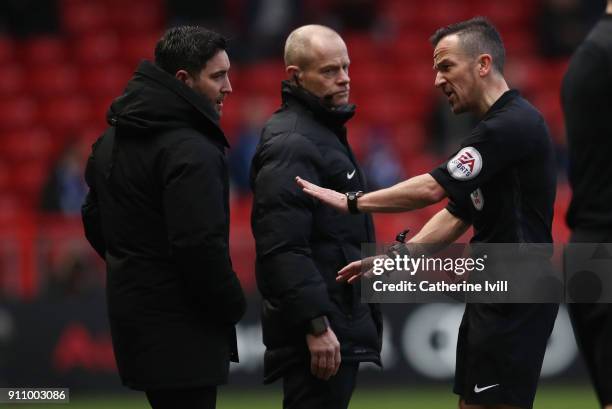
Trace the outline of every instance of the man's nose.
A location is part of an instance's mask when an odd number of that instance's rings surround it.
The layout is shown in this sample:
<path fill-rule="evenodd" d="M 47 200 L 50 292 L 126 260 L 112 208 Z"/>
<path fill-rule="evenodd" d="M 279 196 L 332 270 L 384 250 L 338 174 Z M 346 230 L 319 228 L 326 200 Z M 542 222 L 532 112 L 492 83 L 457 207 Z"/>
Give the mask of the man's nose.
<path fill-rule="evenodd" d="M 440 87 L 447 82 L 443 75 L 439 72 L 437 72 L 436 75 L 434 85 L 439 88 Z"/>
<path fill-rule="evenodd" d="M 343 69 L 341 70 L 340 71 L 340 75 L 338 81 L 341 84 L 346 84 L 350 83 L 350 78 L 348 74 L 348 70 Z"/>
<path fill-rule="evenodd" d="M 228 93 L 226 94 L 232 93 L 233 89 L 232 91 L 231 83 L 228 76 L 228 78 L 226 80 L 224 85 L 221 90 L 224 93 Z"/>

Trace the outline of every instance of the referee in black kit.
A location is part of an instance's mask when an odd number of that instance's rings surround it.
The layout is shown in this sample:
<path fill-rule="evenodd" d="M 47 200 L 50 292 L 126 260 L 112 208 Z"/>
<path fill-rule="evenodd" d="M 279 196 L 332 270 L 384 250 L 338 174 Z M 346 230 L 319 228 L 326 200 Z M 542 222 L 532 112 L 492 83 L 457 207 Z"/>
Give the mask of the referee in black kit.
<path fill-rule="evenodd" d="M 362 195 L 351 192 L 345 194 L 322 188 L 298 177 L 297 181 L 304 191 L 343 212 L 400 212 L 425 207 L 449 197 L 448 206 L 433 216 L 411 241 L 417 243 L 452 243 L 472 225 L 474 229 L 473 243 L 552 243 L 551 228 L 556 185 L 556 173 L 552 143 L 545 123 L 540 113 L 515 90 L 509 90 L 503 75 L 505 52 L 499 33 L 486 18 L 479 17 L 439 29 L 431 38 L 434 49 L 435 86 L 445 94 L 454 113 L 472 112 L 481 119 L 451 159 L 429 173 L 417 176 L 389 188 Z M 454 392 L 460 395 L 459 408 L 532 408 L 548 337 L 552 331 L 558 308 L 558 304 L 467 304 L 459 332 Z M 352 281 L 361 275 L 361 261 L 356 261 L 341 270 L 339 279 Z"/>
<path fill-rule="evenodd" d="M 612 186 L 609 182 L 612 178 L 612 124 L 610 117 L 612 110 L 612 0 L 608 0 L 606 13 L 572 57 L 562 85 L 562 104 L 565 116 L 570 161 L 569 178 L 573 193 L 566 221 L 572 230 L 571 243 L 612 243 Z M 612 409 L 612 304 L 581 304 L 575 303 L 568 306 L 577 342 L 587 364 L 601 407 Z"/>

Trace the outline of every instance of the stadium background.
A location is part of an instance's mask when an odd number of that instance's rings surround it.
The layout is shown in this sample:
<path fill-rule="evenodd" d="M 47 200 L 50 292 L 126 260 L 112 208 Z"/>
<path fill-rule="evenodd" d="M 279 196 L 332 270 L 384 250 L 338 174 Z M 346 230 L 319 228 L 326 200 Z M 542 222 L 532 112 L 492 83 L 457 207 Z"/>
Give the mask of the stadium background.
<path fill-rule="evenodd" d="M 231 80 L 234 91 L 226 101 L 222 123 L 232 146 L 231 248 L 234 266 L 249 297 L 249 311 L 238 329 L 242 363 L 232 368 L 231 386 L 221 388 L 219 408 L 280 407 L 280 385 L 261 387 L 263 350 L 258 319 L 258 302 L 253 274 L 254 246 L 249 223 L 251 197 L 248 186 L 248 167 L 262 122 L 279 104 L 279 83 L 283 78 L 282 43 L 290 30 L 304 23 L 322 23 L 336 28 L 346 40 L 351 60 L 351 98 L 357 105 L 357 116 L 349 123 L 349 138 L 374 187 L 382 187 L 431 169 L 449 154 L 474 121 L 469 117 L 453 117 L 433 86 L 432 49 L 427 39 L 437 27 L 478 15 L 488 16 L 499 29 L 507 48 L 506 77 L 545 115 L 555 141 L 559 167 L 559 184 L 555 208 L 554 241 L 567 243 L 568 231 L 563 221 L 570 193 L 566 180 L 565 139 L 559 97 L 560 84 L 569 56 L 603 11 L 605 0 L 429 0 L 232 0 L 223 1 L 103 0 L 4 0 L 0 6 L 0 386 L 70 386 L 73 397 L 72 407 L 145 407 L 143 397 L 126 392 L 118 383 L 106 320 L 103 290 L 105 269 L 83 238 L 78 207 L 86 191 L 81 175 L 90 146 L 105 128 L 105 113 L 112 99 L 120 94 L 140 58 L 151 58 L 154 46 L 166 26 L 195 22 L 221 31 L 231 39 Z M 456 333 L 461 305 L 385 305 L 385 372 L 364 367 L 351 408 L 454 407 L 455 398 L 450 394 Z M 536 408 L 596 408 L 596 403 L 574 343 L 567 316 L 563 310 L 551 339 Z M 378 240 L 389 241 L 405 226 L 416 231 L 439 207 L 402 215 L 376 216 Z"/>

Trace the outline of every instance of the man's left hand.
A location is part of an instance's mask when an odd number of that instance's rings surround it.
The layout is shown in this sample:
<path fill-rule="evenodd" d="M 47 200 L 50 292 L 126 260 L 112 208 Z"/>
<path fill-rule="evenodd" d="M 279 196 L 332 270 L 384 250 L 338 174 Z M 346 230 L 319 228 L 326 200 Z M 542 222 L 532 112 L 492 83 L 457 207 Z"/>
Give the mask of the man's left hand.
<path fill-rule="evenodd" d="M 301 187 L 304 192 L 317 199 L 323 203 L 343 213 L 348 213 L 347 198 L 345 194 L 329 189 L 321 187 L 317 185 L 302 179 L 298 176 L 296 179 L 297 184 Z"/>

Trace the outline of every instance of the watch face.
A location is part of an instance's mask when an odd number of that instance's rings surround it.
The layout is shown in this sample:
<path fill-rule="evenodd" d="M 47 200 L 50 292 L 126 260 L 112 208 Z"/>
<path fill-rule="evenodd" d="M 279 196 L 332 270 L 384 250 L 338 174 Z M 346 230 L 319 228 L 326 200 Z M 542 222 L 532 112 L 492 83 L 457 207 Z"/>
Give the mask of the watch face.
<path fill-rule="evenodd" d="M 323 322 L 316 322 L 314 326 L 314 333 L 317 334 L 321 334 L 321 333 L 325 332 L 326 328 Z"/>
<path fill-rule="evenodd" d="M 327 319 L 324 317 L 318 317 L 320 318 L 316 318 L 311 321 L 311 333 L 315 335 L 319 335 L 325 332 L 327 329 L 329 325 Z"/>

